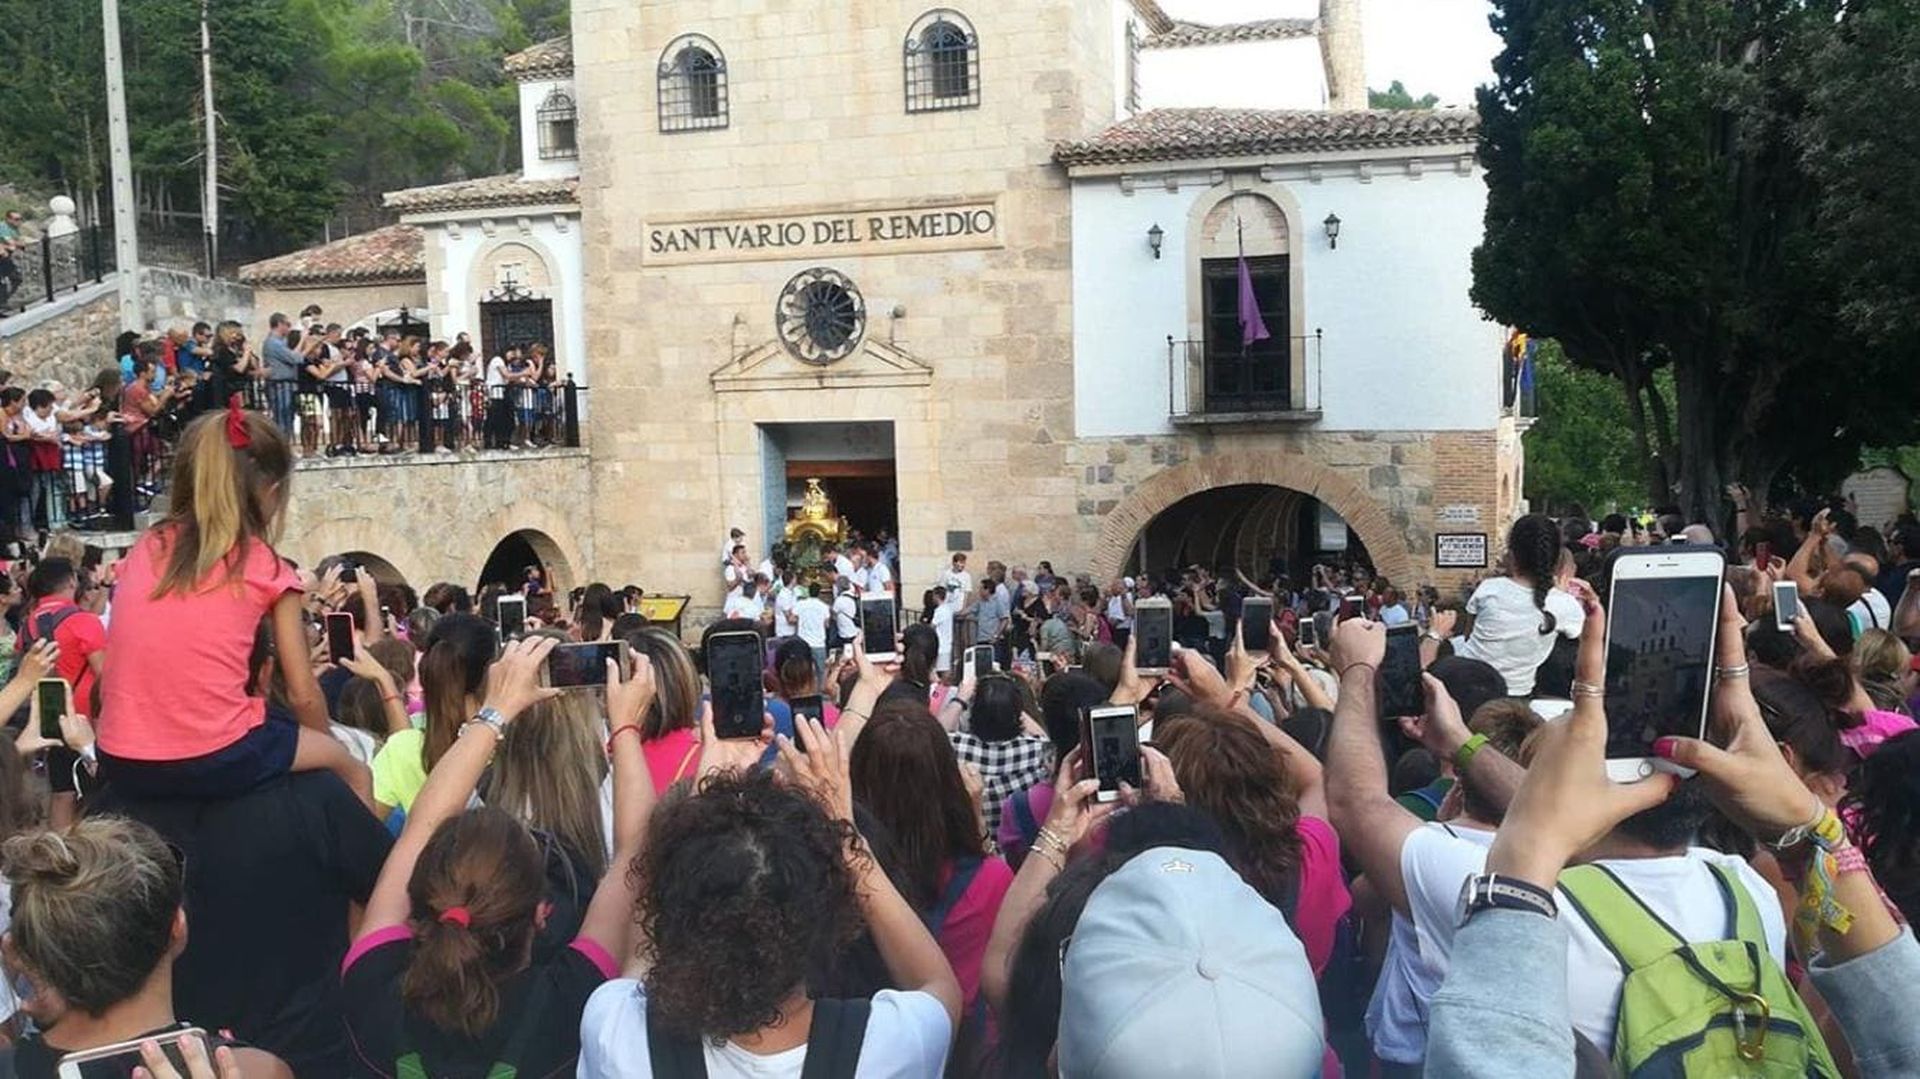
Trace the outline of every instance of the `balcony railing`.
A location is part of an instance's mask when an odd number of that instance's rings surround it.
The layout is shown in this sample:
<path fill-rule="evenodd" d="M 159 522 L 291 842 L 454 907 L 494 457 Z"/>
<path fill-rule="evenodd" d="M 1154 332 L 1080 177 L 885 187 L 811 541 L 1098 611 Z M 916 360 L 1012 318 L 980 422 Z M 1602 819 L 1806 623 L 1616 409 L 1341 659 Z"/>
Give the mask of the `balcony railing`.
<path fill-rule="evenodd" d="M 1261 355 L 1249 355 L 1218 342 L 1167 338 L 1169 414 L 1175 424 L 1312 423 L 1321 417 L 1321 357 L 1324 332 L 1285 338 L 1286 350 L 1272 349 Z"/>
<path fill-rule="evenodd" d="M 0 252 L 0 315 L 18 311 L 76 291 L 85 285 L 100 282 L 114 270 L 112 231 L 94 225 L 58 237 L 42 236 L 36 240 L 30 240 L 9 256 Z"/>

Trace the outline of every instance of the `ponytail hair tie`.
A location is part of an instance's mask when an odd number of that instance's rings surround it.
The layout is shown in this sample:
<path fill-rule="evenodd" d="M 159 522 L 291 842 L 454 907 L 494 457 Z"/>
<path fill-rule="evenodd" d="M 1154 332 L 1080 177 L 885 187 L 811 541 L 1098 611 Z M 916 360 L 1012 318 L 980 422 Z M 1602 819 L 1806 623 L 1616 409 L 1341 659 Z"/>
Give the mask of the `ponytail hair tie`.
<path fill-rule="evenodd" d="M 244 450 L 250 447 L 251 442 L 242 405 L 241 393 L 234 393 L 229 398 L 226 421 L 226 437 L 230 446 L 237 450 Z"/>
<path fill-rule="evenodd" d="M 444 924 L 453 924 L 465 929 L 470 927 L 471 921 L 470 911 L 464 906 L 454 906 L 440 913 L 437 919 Z"/>

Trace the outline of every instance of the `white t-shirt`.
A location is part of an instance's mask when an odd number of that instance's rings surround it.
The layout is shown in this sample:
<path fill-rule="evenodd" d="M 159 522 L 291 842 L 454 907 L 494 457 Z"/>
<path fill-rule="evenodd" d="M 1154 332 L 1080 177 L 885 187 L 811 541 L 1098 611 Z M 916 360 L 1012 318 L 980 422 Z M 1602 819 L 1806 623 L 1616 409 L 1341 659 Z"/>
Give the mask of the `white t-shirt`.
<path fill-rule="evenodd" d="M 1892 608 L 1885 596 L 1875 588 L 1869 588 L 1860 599 L 1848 608 L 1848 613 L 1854 625 L 1856 637 L 1866 630 L 1875 628 L 1889 630 L 1892 626 Z"/>
<path fill-rule="evenodd" d="M 892 575 L 884 562 L 876 561 L 867 568 L 865 586 L 867 594 L 883 594 L 889 591 L 888 587 L 892 582 Z"/>
<path fill-rule="evenodd" d="M 947 589 L 945 605 L 957 612 L 962 609 L 973 591 L 972 576 L 965 570 L 957 570 L 950 568 L 943 576 L 939 583 Z"/>
<path fill-rule="evenodd" d="M 882 990 L 872 998 L 870 1013 L 854 1079 L 929 1079 L 941 1075 L 953 1033 L 946 1011 L 937 999 L 926 993 Z M 581 1079 L 648 1079 L 652 1078 L 646 1019 L 646 997 L 641 983 L 630 978 L 608 981 L 592 994 L 582 1014 L 581 1048 L 576 1075 Z M 716 1048 L 710 1040 L 702 1039 L 704 1062 L 709 1079 L 799 1079 L 807 1053 L 805 1045 L 770 1055 L 757 1055 L 728 1042 Z"/>
<path fill-rule="evenodd" d="M 757 621 L 765 609 L 765 597 L 757 592 L 751 597 L 745 597 L 737 588 L 729 591 L 723 610 L 724 617 L 729 619 L 742 618 Z"/>
<path fill-rule="evenodd" d="M 857 622 L 858 614 L 858 602 L 852 592 L 845 592 L 835 597 L 831 608 L 835 616 L 839 636 L 846 641 L 853 641 L 860 634 Z"/>
<path fill-rule="evenodd" d="M 496 355 L 489 359 L 485 369 L 485 386 L 489 389 L 504 387 L 507 381 L 507 366 L 503 357 Z"/>
<path fill-rule="evenodd" d="M 817 649 L 825 648 L 828 622 L 833 610 L 826 603 L 813 596 L 807 596 L 794 603 L 792 611 L 797 634 L 809 647 Z"/>
<path fill-rule="evenodd" d="M 1577 599 L 1557 588 L 1549 590 L 1545 610 L 1555 618 L 1555 630 L 1549 634 L 1540 632 L 1544 616 L 1535 605 L 1532 589 L 1508 577 L 1493 577 L 1481 583 L 1465 606 L 1475 620 L 1470 636 L 1453 640 L 1455 654 L 1489 663 L 1504 676 L 1511 696 L 1530 696 L 1537 669 L 1551 655 L 1556 635 L 1569 638 L 1579 638 L 1585 615 Z"/>
<path fill-rule="evenodd" d="M 857 573 L 856 568 L 850 558 L 844 554 L 836 554 L 834 563 L 836 576 L 848 578 L 850 580 L 854 579 Z"/>
<path fill-rule="evenodd" d="M 1127 596 L 1123 594 L 1117 594 L 1107 598 L 1105 614 L 1108 622 L 1115 629 L 1131 629 L 1132 619 L 1127 612 Z"/>
<path fill-rule="evenodd" d="M 1436 964 L 1424 955 L 1414 921 L 1396 910 L 1392 915 L 1388 950 L 1366 1014 L 1366 1025 L 1375 1054 L 1387 1062 L 1414 1066 L 1424 1061 L 1431 1000 L 1443 981 L 1448 968 L 1445 960 Z M 1401 857 L 1404 874 L 1409 872 L 1410 851 L 1438 863 L 1450 858 L 1457 862 L 1460 879 L 1479 871 L 1495 833 L 1455 825 L 1452 835 L 1463 842 L 1443 845 L 1404 843 Z M 1436 880 L 1451 876 L 1454 869 L 1435 864 L 1425 872 Z M 1446 834 L 1446 826 L 1436 822 L 1422 827 Z"/>
<path fill-rule="evenodd" d="M 1756 905 L 1771 956 L 1784 966 L 1786 928 L 1776 893 L 1743 859 L 1696 847 L 1677 857 L 1598 861 L 1683 938 L 1695 942 L 1729 939 L 1733 928 L 1727 924 L 1724 899 L 1708 863 L 1729 867 L 1747 889 Z M 1409 834 L 1401 851 L 1402 870 L 1421 954 L 1444 977 L 1457 924 L 1458 900 L 1464 879 L 1484 868 L 1486 848 L 1471 840 L 1449 836 L 1444 830 L 1423 828 Z M 1618 962 L 1563 894 L 1557 897 L 1562 925 L 1568 930 L 1569 1017 L 1574 1028 L 1605 1052 L 1611 1050 L 1624 974 Z"/>
<path fill-rule="evenodd" d="M 774 623 L 774 636 L 778 639 L 794 635 L 795 629 L 793 619 L 796 604 L 797 590 L 790 585 L 777 588 L 774 601 L 775 616 Z"/>
<path fill-rule="evenodd" d="M 954 629 L 954 609 L 947 605 L 941 605 L 934 610 L 931 623 L 938 637 L 938 648 L 934 668 L 937 673 L 945 673 L 951 669 L 952 649 Z"/>

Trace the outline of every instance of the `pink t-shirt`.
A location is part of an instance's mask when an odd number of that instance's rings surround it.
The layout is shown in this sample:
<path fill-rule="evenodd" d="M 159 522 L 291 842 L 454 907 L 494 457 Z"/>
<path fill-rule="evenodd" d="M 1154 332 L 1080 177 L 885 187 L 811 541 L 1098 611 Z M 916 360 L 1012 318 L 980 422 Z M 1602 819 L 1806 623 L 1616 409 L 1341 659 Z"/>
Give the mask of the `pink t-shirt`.
<path fill-rule="evenodd" d="M 1902 714 L 1877 710 L 1866 710 L 1862 716 L 1862 723 L 1856 727 L 1840 730 L 1839 735 L 1842 743 L 1862 758 L 1869 756 L 1885 741 L 1897 735 L 1916 728 L 1914 720 Z"/>
<path fill-rule="evenodd" d="M 1338 837 L 1326 820 L 1302 815 L 1295 826 L 1302 843 L 1298 893 L 1291 924 L 1304 946 L 1317 980 L 1323 974 L 1333 951 L 1338 923 L 1350 909 L 1352 901 L 1342 870 Z"/>
<path fill-rule="evenodd" d="M 963 1013 L 973 1008 L 979 989 L 984 953 L 1002 902 L 1015 874 L 1000 857 L 988 857 L 982 861 L 971 882 L 946 916 L 938 935 L 938 941 L 963 991 Z M 953 866 L 950 861 L 942 874 L 942 891 L 951 882 Z"/>
<path fill-rule="evenodd" d="M 697 774 L 699 759 L 699 742 L 695 731 L 689 727 L 669 732 L 656 740 L 643 742 L 643 751 L 656 794 L 664 794 L 674 781 L 692 777 Z"/>
<path fill-rule="evenodd" d="M 229 584 L 223 565 L 190 594 L 176 591 L 156 600 L 153 594 L 165 562 L 166 544 L 160 529 L 144 534 L 120 564 L 107 642 L 98 737 L 100 748 L 113 756 L 135 761 L 176 761 L 207 755 L 234 743 L 265 721 L 265 699 L 248 695 L 249 661 L 258 624 L 284 593 L 300 591 L 299 576 L 264 543 L 249 544 L 240 580 Z"/>

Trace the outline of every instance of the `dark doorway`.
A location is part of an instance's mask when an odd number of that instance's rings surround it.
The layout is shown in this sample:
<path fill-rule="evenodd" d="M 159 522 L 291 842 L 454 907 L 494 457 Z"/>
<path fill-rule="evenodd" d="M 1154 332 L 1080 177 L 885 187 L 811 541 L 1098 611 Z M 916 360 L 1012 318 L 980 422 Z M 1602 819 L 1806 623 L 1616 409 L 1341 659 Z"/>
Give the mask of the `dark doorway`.
<path fill-rule="evenodd" d="M 552 305 L 550 300 L 529 300 L 484 301 L 480 306 L 483 353 L 488 357 L 503 355 L 510 349 L 527 350 L 532 344 L 544 344 L 553 350 L 554 344 Z"/>
<path fill-rule="evenodd" d="M 516 590 L 524 586 L 527 567 L 539 567 L 544 578 L 550 577 L 549 570 L 525 533 L 515 532 L 505 537 L 496 545 L 482 569 L 478 586 L 483 590 L 487 584 L 494 583 Z"/>
<path fill-rule="evenodd" d="M 1206 408 L 1209 413 L 1287 410 L 1291 405 L 1291 350 L 1289 310 L 1288 258 L 1284 255 L 1246 259 L 1257 308 L 1270 337 L 1245 345 L 1239 315 L 1239 259 L 1211 259 L 1203 261 Z"/>
<path fill-rule="evenodd" d="M 1258 582 L 1283 573 L 1298 581 L 1311 563 L 1372 566 L 1367 551 L 1350 528 L 1344 528 L 1344 548 L 1320 533 L 1321 502 L 1306 493 L 1272 485 L 1248 484 L 1213 488 L 1194 493 L 1162 511 L 1141 530 L 1128 561 L 1127 573 L 1160 572 L 1198 565 L 1214 569 L 1231 566 Z"/>

